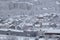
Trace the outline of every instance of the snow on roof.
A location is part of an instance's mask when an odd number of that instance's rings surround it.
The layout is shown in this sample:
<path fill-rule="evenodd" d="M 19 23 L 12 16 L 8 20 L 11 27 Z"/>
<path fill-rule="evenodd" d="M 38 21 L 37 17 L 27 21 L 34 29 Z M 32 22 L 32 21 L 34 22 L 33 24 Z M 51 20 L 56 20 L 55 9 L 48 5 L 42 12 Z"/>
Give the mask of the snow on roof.
<path fill-rule="evenodd" d="M 49 13 L 44 13 L 44 16 L 49 16 Z"/>
<path fill-rule="evenodd" d="M 49 25 L 49 23 L 42 23 L 42 25 Z"/>
<path fill-rule="evenodd" d="M 44 7 L 43 10 L 47 10 L 49 9 Z"/>
<path fill-rule="evenodd" d="M 39 40 L 46 40 L 44 38 L 40 38 Z"/>
<path fill-rule="evenodd" d="M 30 23 L 25 24 L 28 26 L 32 26 L 34 24 Z"/>
<path fill-rule="evenodd" d="M 39 0 L 35 0 L 33 1 L 37 1 Z"/>

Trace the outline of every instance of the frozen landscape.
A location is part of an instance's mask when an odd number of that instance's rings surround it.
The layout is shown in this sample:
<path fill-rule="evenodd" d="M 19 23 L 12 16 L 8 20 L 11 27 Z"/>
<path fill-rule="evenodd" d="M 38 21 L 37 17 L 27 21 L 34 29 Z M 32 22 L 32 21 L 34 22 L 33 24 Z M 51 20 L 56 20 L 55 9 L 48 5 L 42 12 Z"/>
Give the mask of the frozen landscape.
<path fill-rule="evenodd" d="M 0 0 L 0 40 L 60 40 L 60 0 Z"/>

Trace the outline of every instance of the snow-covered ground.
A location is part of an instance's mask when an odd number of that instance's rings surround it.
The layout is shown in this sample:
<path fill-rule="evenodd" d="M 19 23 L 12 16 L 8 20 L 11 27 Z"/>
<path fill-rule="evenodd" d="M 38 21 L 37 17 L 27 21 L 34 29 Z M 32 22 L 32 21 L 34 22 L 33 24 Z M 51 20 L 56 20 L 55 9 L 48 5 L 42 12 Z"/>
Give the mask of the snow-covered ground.
<path fill-rule="evenodd" d="M 0 40 L 6 40 L 10 39 L 11 40 L 35 40 L 35 38 L 33 37 L 29 37 L 17 36 L 10 36 L 4 35 L 0 35 Z M 47 38 L 47 40 L 53 40 L 57 40 L 57 38 Z M 46 40 L 45 38 L 41 38 L 38 40 Z"/>
<path fill-rule="evenodd" d="M 41 30 L 46 32 L 47 33 L 60 33 L 60 29 L 56 29 L 50 28 L 41 28 Z"/>
<path fill-rule="evenodd" d="M 9 40 L 7 39 L 14 40 L 34 40 L 35 38 L 34 37 L 30 37 L 18 36 L 10 36 L 4 35 L 0 35 L 0 40 Z"/>

